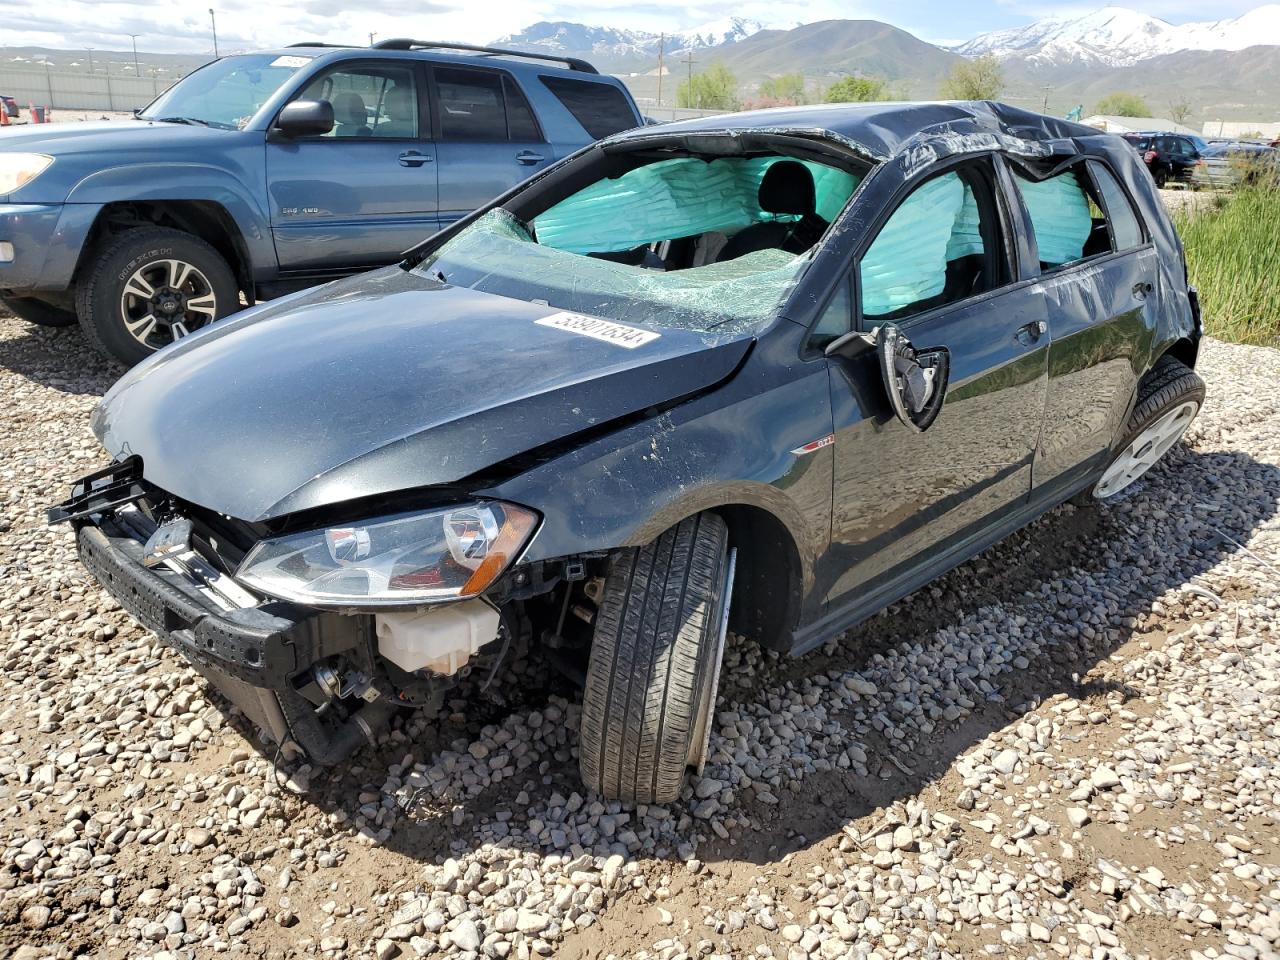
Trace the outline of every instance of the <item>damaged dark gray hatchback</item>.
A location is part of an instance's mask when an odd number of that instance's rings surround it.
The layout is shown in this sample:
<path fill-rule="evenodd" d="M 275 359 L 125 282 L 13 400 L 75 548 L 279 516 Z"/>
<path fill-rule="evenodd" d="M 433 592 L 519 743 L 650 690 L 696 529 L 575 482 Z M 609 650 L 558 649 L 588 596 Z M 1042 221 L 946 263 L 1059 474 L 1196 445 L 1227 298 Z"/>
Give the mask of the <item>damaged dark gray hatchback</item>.
<path fill-rule="evenodd" d="M 1204 399 L 1195 364 L 1201 326 L 1178 239 L 1141 164 L 1121 139 L 989 102 L 798 108 L 699 120 L 622 134 L 580 151 L 410 253 L 404 263 L 249 310 L 165 349 L 124 376 L 96 410 L 92 427 L 116 462 L 80 483 L 50 518 L 74 523 L 84 564 L 129 611 L 170 642 L 276 740 L 292 739 L 318 764 L 338 763 L 403 707 L 430 706 L 467 673 L 494 670 L 519 647 L 536 646 L 583 681 L 580 768 L 589 788 L 635 802 L 671 801 L 706 754 L 726 627 L 797 655 L 831 638 L 1072 495 L 1112 496 L 1137 478 L 1180 437 Z"/>

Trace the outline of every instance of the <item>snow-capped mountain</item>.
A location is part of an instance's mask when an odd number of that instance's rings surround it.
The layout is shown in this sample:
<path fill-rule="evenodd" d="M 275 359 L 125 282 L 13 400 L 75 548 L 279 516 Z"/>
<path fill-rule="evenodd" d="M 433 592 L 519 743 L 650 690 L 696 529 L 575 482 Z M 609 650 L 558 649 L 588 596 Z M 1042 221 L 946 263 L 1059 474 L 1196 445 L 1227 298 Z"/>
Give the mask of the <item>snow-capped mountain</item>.
<path fill-rule="evenodd" d="M 559 54 L 588 55 L 607 61 L 656 58 L 660 45 L 669 53 L 710 48 L 738 42 L 764 28 L 760 22 L 739 17 L 731 17 L 710 22 L 691 29 L 662 35 L 645 31 L 592 26 L 564 21 L 540 21 L 522 30 L 493 41 L 493 46 L 543 50 Z"/>
<path fill-rule="evenodd" d="M 1261 6 L 1236 18 L 1175 25 L 1124 7 L 1106 7 L 1081 17 L 1049 17 L 1020 28 L 1012 28 L 981 35 L 952 49 L 969 58 L 990 53 L 1002 58 L 1016 57 L 1038 65 L 1060 65 L 1075 62 L 1094 62 L 1114 66 L 1127 66 L 1156 56 L 1188 50 L 1241 50 L 1254 45 L 1280 45 L 1280 3 Z"/>

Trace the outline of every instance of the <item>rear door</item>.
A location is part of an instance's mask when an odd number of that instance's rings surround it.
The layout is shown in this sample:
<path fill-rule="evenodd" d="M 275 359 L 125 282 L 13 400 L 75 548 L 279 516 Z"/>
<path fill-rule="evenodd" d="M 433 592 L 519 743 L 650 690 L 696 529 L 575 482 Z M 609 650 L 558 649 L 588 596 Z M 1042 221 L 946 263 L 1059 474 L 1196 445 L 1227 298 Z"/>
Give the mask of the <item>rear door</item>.
<path fill-rule="evenodd" d="M 917 348 L 946 347 L 950 353 L 950 379 L 941 413 L 927 430 L 917 434 L 883 409 L 878 368 L 864 355 L 852 360 L 833 358 L 832 374 L 835 466 L 831 555 L 827 558 L 828 598 L 834 609 L 860 602 L 903 581 L 953 548 L 960 549 L 1027 503 L 1034 450 L 1042 426 L 1048 346 L 1043 299 L 1032 291 L 1033 280 L 1017 281 L 1010 233 L 1010 206 L 997 187 L 991 162 L 986 157 L 925 181 L 896 207 L 855 268 L 854 303 L 860 330 L 872 331 L 882 322 L 894 322 Z M 837 333 L 840 325 L 824 316 L 817 332 Z"/>
<path fill-rule="evenodd" d="M 1036 456 L 1033 481 L 1038 495 L 1052 496 L 1054 487 L 1070 488 L 1102 464 L 1125 423 L 1136 388 L 1140 358 L 1149 350 L 1160 294 L 1157 254 L 1125 189 L 1111 170 L 1099 160 L 1088 160 L 1037 182 L 1026 171 L 1014 170 L 1013 181 L 1028 213 L 1042 276 L 1036 288 L 1046 304 L 1049 326 L 1049 377 L 1045 421 Z"/>
<path fill-rule="evenodd" d="M 405 60 L 344 62 L 317 75 L 294 99 L 327 100 L 334 106 L 335 128 L 323 136 L 293 139 L 270 136 L 266 146 L 266 170 L 273 236 L 282 271 L 326 273 L 389 263 L 438 228 L 436 168 L 426 105 L 424 65 Z"/>
<path fill-rule="evenodd" d="M 554 156 L 528 101 L 515 79 L 506 70 L 437 64 L 432 66 L 432 88 L 441 226 L 446 226 L 522 181 L 552 161 Z"/>

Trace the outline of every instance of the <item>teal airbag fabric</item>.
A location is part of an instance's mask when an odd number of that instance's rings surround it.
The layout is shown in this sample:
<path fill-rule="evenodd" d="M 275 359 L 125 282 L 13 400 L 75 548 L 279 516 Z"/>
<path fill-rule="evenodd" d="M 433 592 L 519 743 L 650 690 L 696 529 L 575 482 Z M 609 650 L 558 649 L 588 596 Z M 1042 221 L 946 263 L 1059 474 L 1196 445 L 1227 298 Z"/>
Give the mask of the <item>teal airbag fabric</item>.
<path fill-rule="evenodd" d="M 861 295 L 863 314 L 875 316 L 890 313 L 914 303 L 940 294 L 945 288 L 947 263 L 954 233 L 964 214 L 967 187 L 955 173 L 949 173 L 929 181 L 910 194 L 890 217 L 860 262 Z"/>
<path fill-rule="evenodd" d="M 753 223 L 777 218 L 762 211 L 757 200 L 760 183 L 768 167 L 782 157 L 758 158 L 719 158 L 710 162 L 694 158 L 669 159 L 637 168 L 619 177 L 600 181 L 560 202 L 533 220 L 538 242 L 544 246 L 575 253 L 625 251 L 650 243 L 715 231 L 733 233 Z M 802 160 L 814 176 L 817 213 L 829 221 L 835 218 L 852 193 L 858 178 L 843 170 Z"/>
<path fill-rule="evenodd" d="M 1041 262 L 1056 266 L 1072 262 L 1081 258 L 1093 226 L 1088 199 L 1074 171 L 1068 171 L 1046 180 L 1035 182 L 1019 177 L 1017 181 L 1033 225 Z"/>

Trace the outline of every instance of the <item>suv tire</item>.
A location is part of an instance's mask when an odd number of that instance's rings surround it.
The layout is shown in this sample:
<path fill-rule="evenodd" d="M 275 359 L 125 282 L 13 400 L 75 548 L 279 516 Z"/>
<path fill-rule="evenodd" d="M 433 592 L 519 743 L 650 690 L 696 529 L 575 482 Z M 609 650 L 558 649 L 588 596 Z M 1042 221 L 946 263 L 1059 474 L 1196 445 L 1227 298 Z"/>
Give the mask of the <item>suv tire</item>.
<path fill-rule="evenodd" d="M 171 341 L 241 309 L 238 285 L 228 264 L 208 242 L 184 232 L 163 227 L 140 227 L 110 238 L 94 252 L 77 285 L 76 303 L 79 322 L 91 346 L 130 367 Z"/>
<path fill-rule="evenodd" d="M 60 308 L 43 300 L 31 297 L 0 298 L 3 307 L 21 319 L 36 325 L 55 328 L 69 326 L 75 324 L 77 319 L 76 314 L 72 311 Z"/>
<path fill-rule="evenodd" d="M 580 771 L 585 785 L 606 797 L 632 803 L 666 803 L 678 799 L 687 767 L 701 764 L 713 711 L 724 637 L 731 570 L 726 523 L 716 514 L 703 513 L 682 521 L 649 545 L 617 555 L 612 563 L 599 607 L 584 692 L 580 742 Z"/>
<path fill-rule="evenodd" d="M 1201 408 L 1205 397 L 1205 383 L 1198 375 L 1175 357 L 1167 355 L 1160 358 L 1140 383 L 1137 402 L 1111 462 L 1092 489 L 1091 496 L 1096 499 L 1106 499 L 1119 493 L 1140 477 L 1178 442 Z"/>

